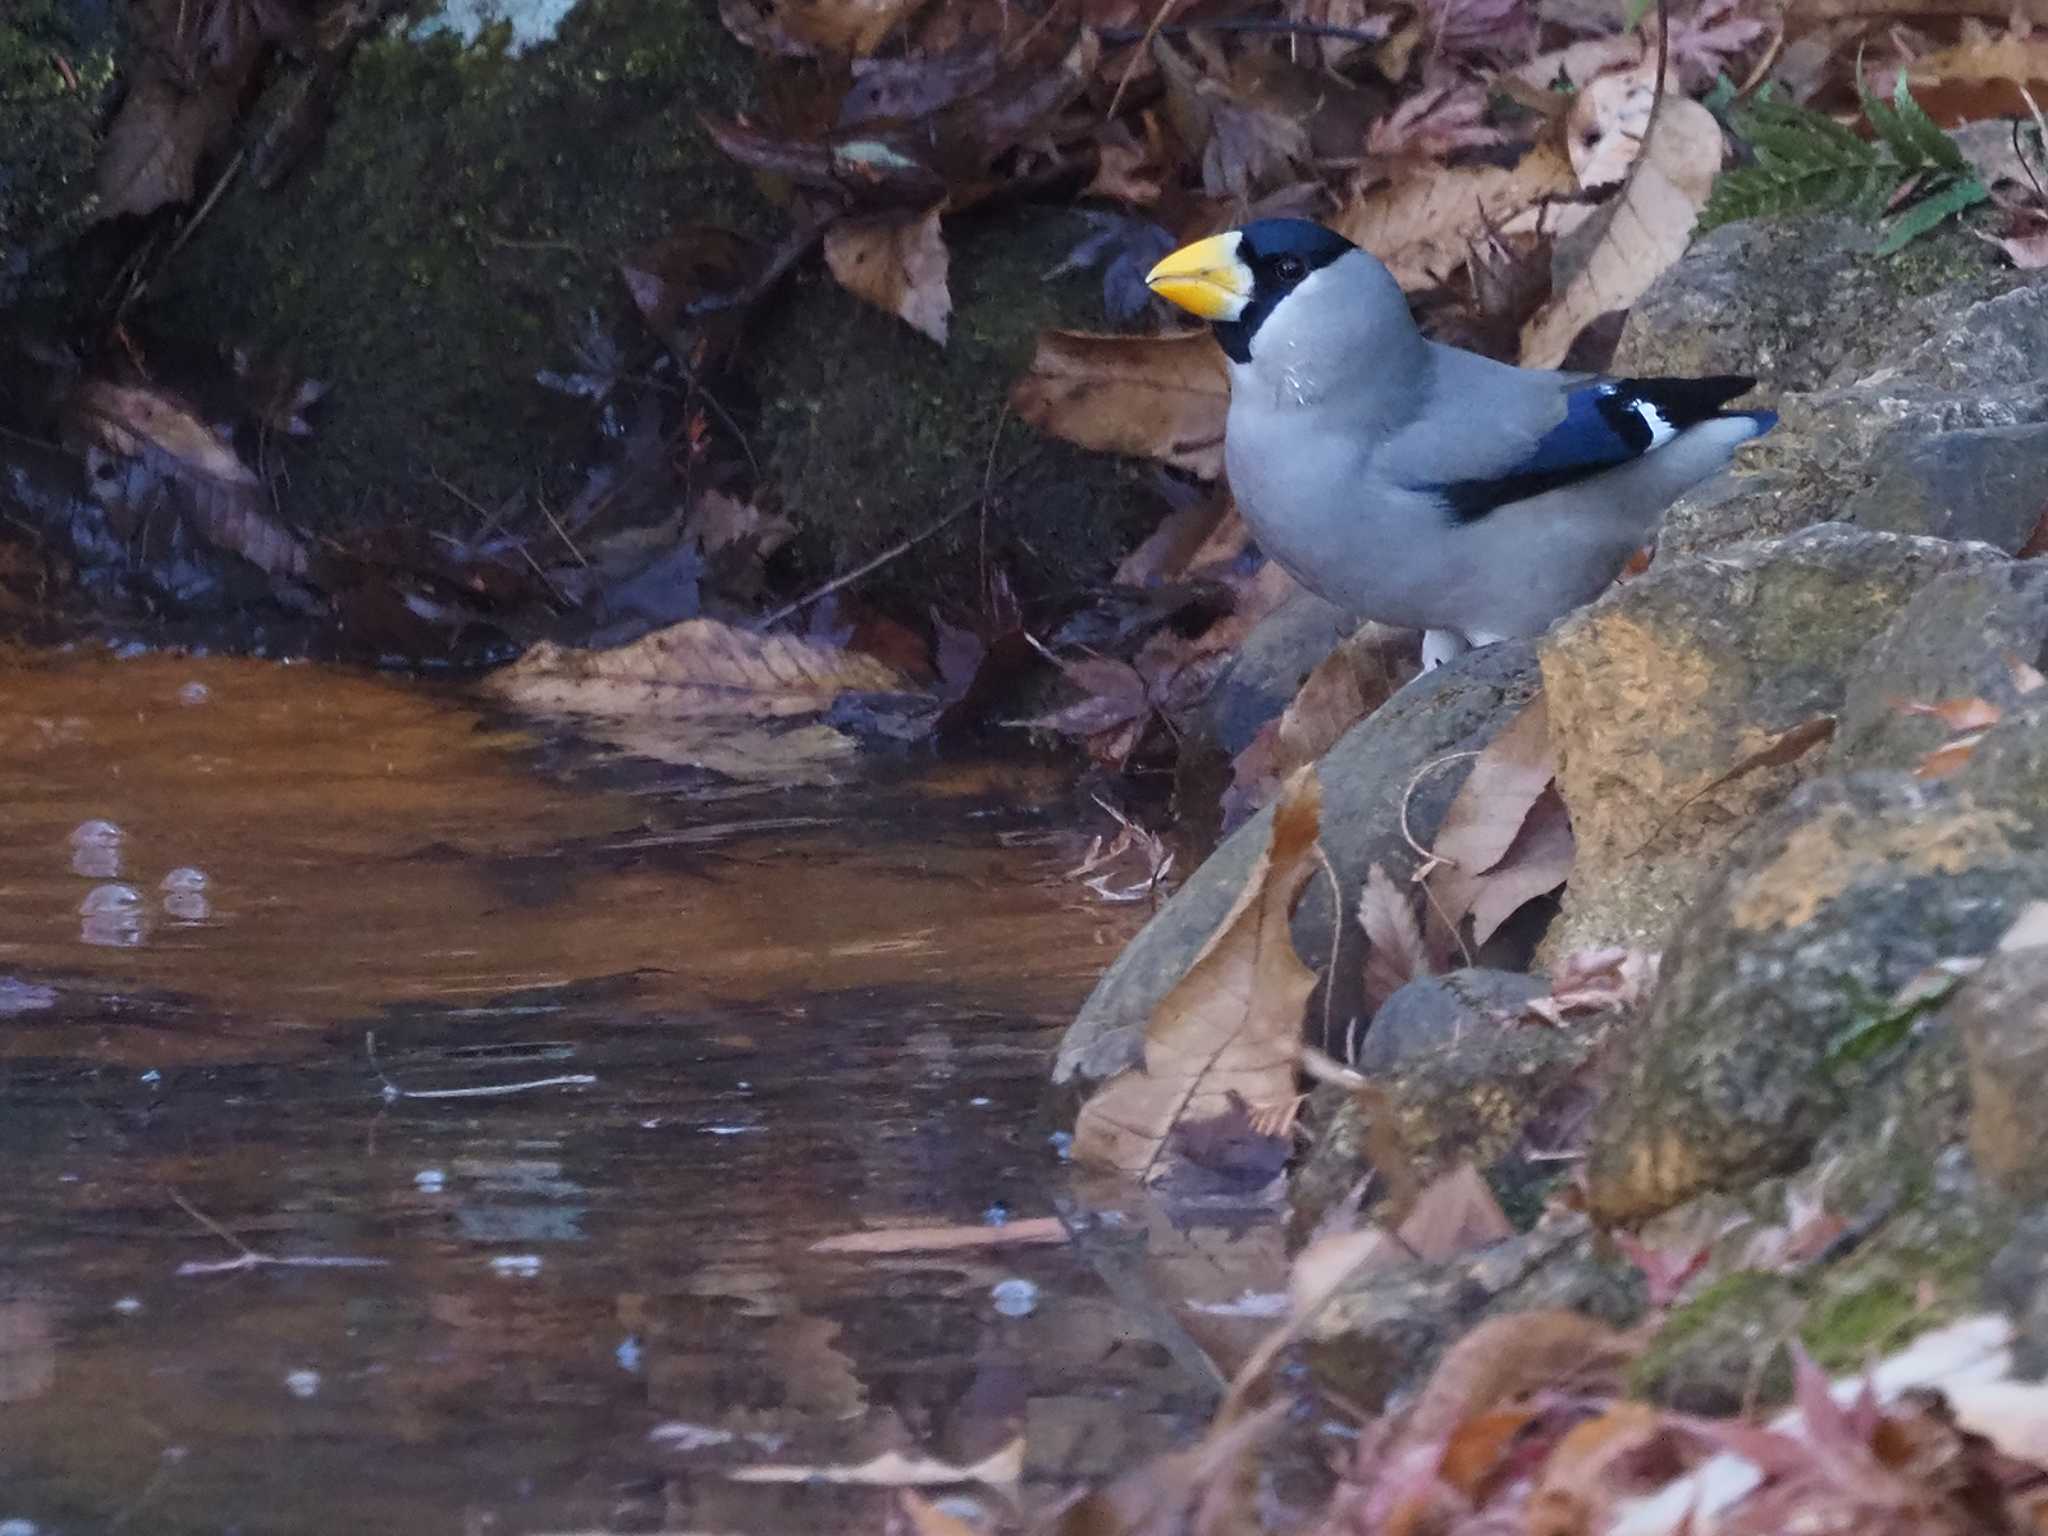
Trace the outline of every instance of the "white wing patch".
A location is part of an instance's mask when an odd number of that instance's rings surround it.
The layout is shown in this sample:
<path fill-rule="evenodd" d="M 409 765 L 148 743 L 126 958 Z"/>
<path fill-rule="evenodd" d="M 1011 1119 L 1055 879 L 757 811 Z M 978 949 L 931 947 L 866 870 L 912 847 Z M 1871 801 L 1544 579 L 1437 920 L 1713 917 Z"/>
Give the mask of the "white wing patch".
<path fill-rule="evenodd" d="M 1651 436 L 1646 452 L 1662 446 L 1677 435 L 1676 431 L 1654 404 L 1646 400 L 1638 399 L 1629 402 L 1628 407 L 1649 429 Z"/>

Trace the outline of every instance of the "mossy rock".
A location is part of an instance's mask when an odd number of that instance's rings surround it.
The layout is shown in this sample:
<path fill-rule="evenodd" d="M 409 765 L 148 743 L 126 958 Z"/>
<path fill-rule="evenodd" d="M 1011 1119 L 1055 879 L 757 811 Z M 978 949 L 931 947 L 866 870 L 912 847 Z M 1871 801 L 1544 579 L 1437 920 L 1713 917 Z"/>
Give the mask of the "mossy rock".
<path fill-rule="evenodd" d="M 703 134 L 697 114 L 733 110 L 746 92 L 749 62 L 709 9 L 692 0 L 583 0 L 552 42 L 516 53 L 504 28 L 469 46 L 446 34 L 421 41 L 395 30 L 368 39 L 354 55 L 320 148 L 273 193 L 239 179 L 160 281 L 146 321 L 168 343 L 244 346 L 328 383 L 313 439 L 286 448 L 293 518 L 320 533 L 394 518 L 467 527 L 476 516 L 432 482 L 437 474 L 487 506 L 519 491 L 558 491 L 594 421 L 590 405 L 540 385 L 541 371 L 579 372 L 578 342 L 589 336 L 628 337 L 629 300 L 615 269 L 620 257 L 681 221 L 767 226 L 767 214 Z"/>
<path fill-rule="evenodd" d="M 167 351 L 242 346 L 328 384 L 310 440 L 279 445 L 290 479 L 289 516 L 319 534 L 401 521 L 467 534 L 478 514 L 438 481 L 489 508 L 522 491 L 558 506 L 573 494 L 592 449 L 605 458 L 603 410 L 537 380 L 597 371 L 582 354 L 607 350 L 649 363 L 660 351 L 632 309 L 617 263 L 680 225 L 719 224 L 772 243 L 789 222 L 708 139 L 699 118 L 745 107 L 754 63 L 701 0 L 581 0 L 551 40 L 519 52 L 503 26 L 474 42 L 393 30 L 367 40 L 354 56 L 320 149 L 272 194 L 238 181 L 160 282 L 146 320 Z M 980 487 L 1007 391 L 1042 324 L 1085 322 L 1100 305 L 1088 278 L 1047 285 L 1042 276 L 1081 233 L 1069 214 L 1019 207 L 947 220 L 955 309 L 946 349 L 844 293 L 816 263 L 798 273 L 743 342 L 732 404 L 762 473 L 762 496 L 783 506 L 802 530 L 790 579 L 807 583 L 882 552 Z M 1050 445 L 1003 492 L 990 525 L 970 517 L 891 564 L 871 583 L 927 605 L 940 581 L 966 589 L 984 550 L 1028 592 L 1104 579 L 1131 539 L 1129 473 L 1112 462 Z M 1033 434 L 1010 421 L 997 462 L 1020 455 Z"/>
<path fill-rule="evenodd" d="M 120 8 L 111 0 L 14 0 L 0 21 L 0 310 L 24 299 L 54 298 L 54 264 L 47 259 L 90 218 L 96 135 L 113 89 L 121 35 Z"/>
<path fill-rule="evenodd" d="M 891 564 L 868 589 L 924 602 L 975 569 L 983 550 L 1028 592 L 1105 580 L 1152 515 L 1129 466 L 1043 438 L 1005 413 L 1009 385 L 1027 365 L 1041 327 L 1102 327 L 1099 287 L 1086 276 L 1046 283 L 1044 275 L 1087 230 L 1067 211 L 1020 206 L 951 218 L 945 224 L 954 312 L 945 349 L 894 318 L 851 298 L 821 269 L 805 273 L 752 341 L 753 375 L 763 403 L 761 462 L 799 528 L 798 553 L 814 576 L 847 569 L 915 533 L 978 492 L 990 471 L 1031 456 L 1023 469 L 999 489 L 987 525 L 968 516 Z"/>

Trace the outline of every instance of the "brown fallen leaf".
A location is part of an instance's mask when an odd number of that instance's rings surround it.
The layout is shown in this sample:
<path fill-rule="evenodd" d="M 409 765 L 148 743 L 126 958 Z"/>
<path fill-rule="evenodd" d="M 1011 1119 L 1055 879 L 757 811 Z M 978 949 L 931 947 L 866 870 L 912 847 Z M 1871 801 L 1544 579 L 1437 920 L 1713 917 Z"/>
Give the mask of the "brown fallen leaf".
<path fill-rule="evenodd" d="M 1559 367 L 1582 329 L 1605 314 L 1629 308 L 1661 273 L 1682 255 L 1722 162 L 1723 142 L 1721 127 L 1704 105 L 1667 93 L 1623 192 L 1596 213 L 1597 236 L 1581 267 L 1523 329 L 1522 365 L 1537 368 Z"/>
<path fill-rule="evenodd" d="M 1566 1310 L 1536 1310 L 1490 1317 L 1476 1325 L 1445 1353 L 1421 1391 L 1402 1431 L 1404 1440 L 1425 1443 L 1444 1439 L 1465 1419 L 1511 1404 L 1523 1396 L 1551 1388 L 1595 1390 L 1640 1348 L 1640 1344 L 1601 1321 Z"/>
<path fill-rule="evenodd" d="M 1358 920 L 1369 942 L 1364 971 L 1365 1008 L 1371 1013 L 1405 983 L 1435 972 L 1410 893 L 1396 884 L 1379 863 L 1371 866 L 1359 901 Z"/>
<path fill-rule="evenodd" d="M 951 302 L 947 284 L 948 256 L 940 229 L 940 209 L 936 206 L 922 214 L 891 214 L 836 221 L 826 233 L 824 244 L 827 266 L 841 286 L 867 302 L 898 317 L 942 346 L 946 344 Z"/>
<path fill-rule="evenodd" d="M 196 169 L 207 146 L 232 120 L 232 94 L 226 89 L 210 89 L 190 93 L 173 82 L 151 75 L 134 83 L 103 140 L 95 173 L 100 216 L 145 215 L 168 204 L 188 202 L 194 193 Z"/>
<path fill-rule="evenodd" d="M 1575 861 L 1576 845 L 1569 813 L 1554 784 L 1539 797 L 1509 849 L 1494 867 L 1479 876 L 1474 885 L 1470 909 L 1473 945 L 1484 945 L 1520 908 L 1566 884 Z"/>
<path fill-rule="evenodd" d="M 1453 923 L 1470 909 L 1469 885 L 1507 853 L 1539 797 L 1555 778 L 1556 757 L 1550 742 L 1546 698 L 1538 692 L 1481 751 L 1447 811 L 1431 851 L 1434 864 L 1429 876 L 1432 892 Z"/>
<path fill-rule="evenodd" d="M 1321 787 L 1312 770 L 1303 769 L 1290 781 L 1273 815 L 1271 843 L 1248 875 L 1238 899 L 1182 977 L 1160 1002 L 1147 1026 L 1143 1066 L 1115 1076 L 1088 1099 L 1077 1117 L 1073 1149 L 1077 1161 L 1151 1177 L 1165 1139 L 1177 1122 L 1211 1118 L 1229 1109 L 1233 1092 L 1255 1111 L 1281 1106 L 1294 1098 L 1302 1016 L 1316 976 L 1294 952 L 1289 917 L 1302 888 L 1315 869 Z"/>
<path fill-rule="evenodd" d="M 1268 723 L 1233 761 L 1233 781 L 1222 803 L 1226 827 L 1234 826 L 1268 801 L 1280 782 L 1300 767 L 1320 760 L 1342 735 L 1384 702 L 1413 672 L 1401 633 L 1370 622 L 1341 644 L 1310 672 L 1280 717 Z"/>
<path fill-rule="evenodd" d="M 1485 235 L 1489 226 L 1506 227 L 1513 218 L 1550 200 L 1577 193 L 1578 187 L 1567 158 L 1546 140 L 1530 150 L 1513 167 L 1403 167 L 1383 182 L 1360 189 L 1333 218 L 1332 227 L 1385 262 L 1403 288 L 1414 290 L 1435 286 L 1465 262 L 1470 244 Z"/>
<path fill-rule="evenodd" d="M 543 642 L 483 681 L 487 690 L 514 705 L 531 709 L 676 720 L 704 716 L 780 718 L 820 712 L 846 692 L 914 692 L 904 676 L 872 657 L 799 636 L 744 631 L 711 619 L 694 619 L 659 630 L 616 650 L 588 651 Z"/>
<path fill-rule="evenodd" d="M 1154 459 L 1212 480 L 1220 474 L 1228 389 L 1224 357 L 1207 329 L 1158 337 L 1104 335 L 1066 331 L 1043 331 L 1028 369 L 1012 388 L 1010 402 L 1019 417 L 1041 430 L 1093 450 Z"/>

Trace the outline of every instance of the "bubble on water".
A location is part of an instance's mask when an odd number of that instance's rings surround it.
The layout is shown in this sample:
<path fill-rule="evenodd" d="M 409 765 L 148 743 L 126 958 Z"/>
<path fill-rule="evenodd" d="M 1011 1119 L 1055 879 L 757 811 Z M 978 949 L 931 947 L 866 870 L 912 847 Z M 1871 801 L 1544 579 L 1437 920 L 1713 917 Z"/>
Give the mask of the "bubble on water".
<path fill-rule="evenodd" d="M 495 1256 L 489 1261 L 492 1271 L 502 1276 L 517 1278 L 529 1278 L 538 1274 L 542 1267 L 542 1260 L 539 1255 L 525 1254 Z"/>
<path fill-rule="evenodd" d="M 439 1193 L 445 1188 L 445 1172 L 439 1168 L 427 1168 L 418 1171 L 414 1176 L 414 1185 L 422 1191 L 429 1193 Z"/>
<path fill-rule="evenodd" d="M 291 1371 L 284 1379 L 284 1384 L 291 1395 L 302 1400 L 314 1397 L 321 1389 L 322 1377 L 319 1371 L 307 1367 Z"/>
<path fill-rule="evenodd" d="M 1035 1311 L 1038 1304 L 1039 1290 L 1033 1282 L 1022 1278 L 1011 1278 L 1000 1282 L 991 1289 L 991 1296 L 994 1307 L 1002 1316 L 1023 1317 Z"/>
<path fill-rule="evenodd" d="M 0 1536 L 40 1536 L 40 1528 L 34 1521 L 24 1518 L 17 1517 L 0 1519 Z"/>
<path fill-rule="evenodd" d="M 72 851 L 71 864 L 73 872 L 89 878 L 110 879 L 121 875 L 125 834 L 118 825 L 104 819 L 90 819 L 73 828 L 68 840 Z"/>
<path fill-rule="evenodd" d="M 211 697 L 211 691 L 204 683 L 196 681 L 186 682 L 179 690 L 177 696 L 180 703 L 189 706 L 195 706 L 208 702 Z"/>
<path fill-rule="evenodd" d="M 203 870 L 189 866 L 182 866 L 167 873 L 160 884 L 166 913 L 173 918 L 185 922 L 204 922 L 210 915 L 210 903 L 207 893 L 209 881 Z"/>
<path fill-rule="evenodd" d="M 144 1304 L 139 1298 L 132 1296 L 123 1296 L 112 1303 L 112 1311 L 123 1316 L 132 1316 L 140 1314 L 144 1309 Z"/>
<path fill-rule="evenodd" d="M 622 1369 L 629 1373 L 637 1374 L 641 1369 L 644 1357 L 643 1348 L 637 1336 L 627 1335 L 615 1348 L 615 1358 Z"/>
<path fill-rule="evenodd" d="M 78 910 L 81 920 L 81 942 L 101 947 L 137 948 L 147 935 L 147 914 L 141 894 L 128 885 L 103 884 L 93 888 L 80 903 Z"/>

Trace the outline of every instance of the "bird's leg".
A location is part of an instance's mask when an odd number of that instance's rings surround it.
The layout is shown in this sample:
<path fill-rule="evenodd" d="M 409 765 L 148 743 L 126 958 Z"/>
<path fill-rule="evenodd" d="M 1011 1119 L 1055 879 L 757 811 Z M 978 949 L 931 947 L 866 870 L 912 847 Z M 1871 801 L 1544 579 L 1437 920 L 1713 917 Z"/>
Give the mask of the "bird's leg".
<path fill-rule="evenodd" d="M 1425 630 L 1421 648 L 1421 670 L 1426 673 L 1465 653 L 1471 647 L 1465 636 L 1450 630 Z"/>

